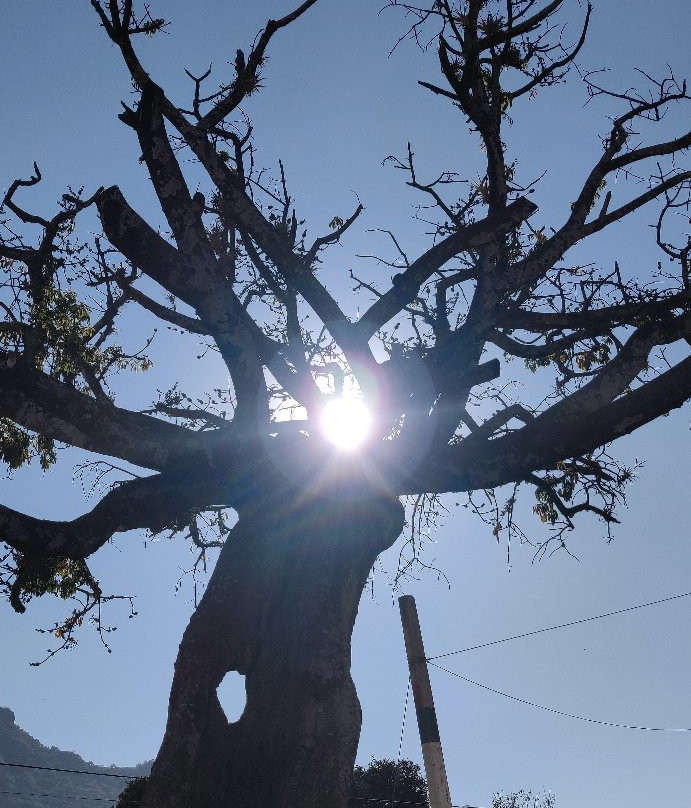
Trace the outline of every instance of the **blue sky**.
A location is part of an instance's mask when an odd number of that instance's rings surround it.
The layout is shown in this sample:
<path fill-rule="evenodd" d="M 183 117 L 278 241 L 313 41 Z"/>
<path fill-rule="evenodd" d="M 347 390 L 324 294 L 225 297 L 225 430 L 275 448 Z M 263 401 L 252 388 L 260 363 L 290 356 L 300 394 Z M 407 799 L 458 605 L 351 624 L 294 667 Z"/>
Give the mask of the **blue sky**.
<path fill-rule="evenodd" d="M 265 70 L 265 87 L 245 108 L 254 121 L 259 160 L 272 168 L 281 157 L 300 212 L 315 233 L 353 209 L 357 195 L 367 207 L 362 222 L 327 259 L 328 285 L 357 307 L 345 278 L 357 255 L 384 247 L 367 228 L 395 229 L 412 253 L 426 242 L 411 212 L 416 199 L 397 171 L 381 163 L 388 154 L 402 154 L 410 139 L 424 171 L 452 170 L 473 177 L 481 159 L 461 117 L 415 84 L 436 77 L 433 53 L 422 54 L 406 43 L 387 56 L 405 24 L 397 12 L 378 12 L 384 0 L 322 1 L 276 41 Z M 602 524 L 582 519 L 570 541 L 578 561 L 562 553 L 534 565 L 531 546 L 512 546 L 510 570 L 505 548 L 477 518 L 455 506 L 428 546 L 427 558 L 446 573 L 449 584 L 426 572 L 406 589 L 416 596 L 428 653 L 435 654 L 691 590 L 688 511 L 689 407 L 618 443 L 615 453 L 627 461 L 646 460 L 612 543 L 606 543 Z M 79 647 L 38 668 L 29 667 L 48 644 L 33 628 L 50 623 L 56 604 L 37 601 L 23 617 L 0 610 L 0 703 L 15 710 L 19 724 L 46 743 L 74 750 L 100 763 L 131 763 L 154 756 L 162 734 L 173 658 L 191 607 L 192 591 L 188 582 L 175 594 L 175 583 L 192 561 L 186 546 L 163 538 L 144 547 L 143 536 L 127 533 L 100 552 L 93 567 L 106 588 L 137 595 L 138 618 L 129 622 L 123 609 L 109 655 L 87 631 Z M 132 204 L 156 223 L 161 221 L 132 133 L 116 119 L 120 100 L 129 98 L 128 80 L 86 0 L 68 4 L 26 0 L 4 0 L 0 28 L 3 150 L 0 154 L 0 187 L 30 173 L 35 159 L 46 178 L 31 199 L 46 213 L 68 184 L 95 187 L 118 183 Z M 433 670 L 433 683 L 453 802 L 487 806 L 495 790 L 552 788 L 560 808 L 604 804 L 686 806 L 691 788 L 691 733 L 653 733 L 594 726 L 517 704 Z M 449 668 L 489 686 L 556 709 L 610 722 L 665 727 L 691 727 L 687 674 L 691 661 L 688 634 L 691 598 L 447 659 Z M 507 140 L 525 181 L 549 169 L 534 195 L 540 224 L 557 222 L 599 146 L 597 135 L 607 131 L 606 106 L 590 104 L 575 80 L 517 108 Z M 171 33 L 141 43 L 143 60 L 180 103 L 189 97 L 183 66 L 199 74 L 212 63 L 222 76 L 237 47 L 247 47 L 265 20 L 291 9 L 286 0 L 253 3 L 169 0 L 152 8 L 172 20 Z M 365 714 L 359 761 L 397 755 L 407 677 L 397 606 L 382 574 L 362 602 L 353 648 L 353 668 Z M 591 36 L 580 60 L 587 67 L 616 66 L 607 79 L 621 88 L 632 85 L 636 66 L 660 74 L 669 62 L 680 75 L 691 73 L 688 46 L 691 6 L 681 0 L 611 2 L 596 0 Z M 0 480 L 0 500 L 40 516 L 70 517 L 91 506 L 74 472 L 85 457 L 68 449 L 50 477 L 28 470 Z M 155 370 L 119 384 L 125 402 L 142 407 L 179 371 L 191 387 L 216 386 L 223 370 L 195 360 L 195 349 L 164 335 L 154 345 Z M 652 210 L 587 246 L 580 257 L 606 264 L 617 258 L 625 270 L 646 278 L 657 261 L 648 227 Z M 408 714 L 403 755 L 421 760 L 413 717 Z M 573 26 L 584 11 L 575 0 L 567 0 L 565 17 Z M 145 339 L 147 322 L 134 318 L 132 345 Z M 528 519 L 523 528 L 538 534 L 538 526 Z"/>

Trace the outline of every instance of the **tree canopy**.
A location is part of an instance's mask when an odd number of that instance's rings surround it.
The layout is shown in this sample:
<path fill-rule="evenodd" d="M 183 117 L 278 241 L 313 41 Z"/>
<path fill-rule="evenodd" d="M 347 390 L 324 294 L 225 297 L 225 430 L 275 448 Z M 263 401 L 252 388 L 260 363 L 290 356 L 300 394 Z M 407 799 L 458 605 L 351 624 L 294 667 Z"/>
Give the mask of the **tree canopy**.
<path fill-rule="evenodd" d="M 382 800 L 381 805 L 391 804 L 396 805 L 396 801 L 416 804 L 423 807 L 428 806 L 427 787 L 419 766 L 412 761 L 406 759 L 395 761 L 387 759 L 372 760 L 366 767 L 356 766 L 354 772 L 350 795 L 350 805 L 354 808 L 363 805 L 369 801 L 371 805 L 378 798 Z"/>
<path fill-rule="evenodd" d="M 437 0 L 429 5 L 390 0 L 409 26 L 402 37 L 436 45 L 439 82 L 419 82 L 471 129 L 486 165 L 478 178 L 464 176 L 462 161 L 435 178 L 422 178 L 412 147 L 389 161 L 421 196 L 418 217 L 429 224 L 429 245 L 410 256 L 388 230 L 391 253 L 372 255 L 369 270 L 349 272 L 360 306 L 356 316 L 329 289 L 322 267 L 332 246 L 354 238 L 364 205 L 315 234 L 301 217 L 282 162 L 272 174 L 264 170 L 249 116 L 254 95 L 261 90 L 272 41 L 300 22 L 318 0 L 308 0 L 277 20 L 269 20 L 248 51 L 237 50 L 229 75 L 189 72 L 190 103 L 174 101 L 145 67 L 145 38 L 164 31 L 167 23 L 129 0 L 91 1 L 95 18 L 127 67 L 135 101 L 123 102 L 119 120 L 133 132 L 166 223 L 165 232 L 151 226 L 115 186 L 65 193 L 52 216 L 32 212 L 30 190 L 42 180 L 36 165 L 31 176 L 12 180 L 4 197 L 0 223 L 0 456 L 11 469 L 35 459 L 48 470 L 56 461 L 56 446 L 69 444 L 138 470 L 119 480 L 89 512 L 67 522 L 42 519 L 1 504 L 2 586 L 16 612 L 46 592 L 79 601 L 67 619 L 55 625 L 57 639 L 67 646 L 87 616 L 96 616 L 108 595 L 89 569 L 89 558 L 119 531 L 183 532 L 199 550 L 200 563 L 209 547 L 223 547 L 211 581 L 182 641 L 172 692 L 169 725 L 143 801 L 145 805 L 289 805 L 299 792 L 305 804 L 343 803 L 359 730 L 359 708 L 348 670 L 349 642 L 360 594 L 376 556 L 403 531 L 401 498 L 413 497 L 413 542 L 417 523 L 448 493 L 487 492 L 491 505 L 479 509 L 496 536 L 515 530 L 514 505 L 521 486 L 534 490 L 534 514 L 550 528 L 548 541 L 561 543 L 579 513 L 592 513 L 610 526 L 633 470 L 616 461 L 608 444 L 683 404 L 691 395 L 691 341 L 688 209 L 691 172 L 684 168 L 691 132 L 684 130 L 682 114 L 689 100 L 686 87 L 671 71 L 659 78 L 641 75 L 642 89 L 607 88 L 598 72 L 580 75 L 591 98 L 610 102 L 611 113 L 597 158 L 563 211 L 541 212 L 539 179 L 525 179 L 508 151 L 512 119 L 526 113 L 526 101 L 564 80 L 584 45 L 592 6 L 582 8 L 582 29 L 571 40 L 558 24 L 564 0 Z M 192 396 L 185 390 L 184 374 L 142 411 L 122 406 L 113 374 L 148 370 L 147 350 L 129 352 L 119 345 L 133 308 L 203 344 L 225 364 L 230 384 Z M 579 246 L 644 207 L 662 259 L 639 277 L 617 263 L 607 267 L 578 261 Z M 229 670 L 247 676 L 248 707 L 230 726 L 215 698 L 216 687 Z M 331 439 L 346 430 L 347 410 L 339 409 L 331 433 L 325 423 L 335 406 L 360 408 L 359 446 L 335 447 Z M 517 364 L 543 385 L 538 403 L 524 399 L 506 384 Z M 96 209 L 103 233 L 90 241 L 79 231 L 80 216 Z M 261 760 L 277 761 L 269 777 Z M 682 122 L 671 136 L 670 117 Z M 493 491 L 509 486 L 502 502 Z M 190 174 L 203 177 L 196 192 Z"/>

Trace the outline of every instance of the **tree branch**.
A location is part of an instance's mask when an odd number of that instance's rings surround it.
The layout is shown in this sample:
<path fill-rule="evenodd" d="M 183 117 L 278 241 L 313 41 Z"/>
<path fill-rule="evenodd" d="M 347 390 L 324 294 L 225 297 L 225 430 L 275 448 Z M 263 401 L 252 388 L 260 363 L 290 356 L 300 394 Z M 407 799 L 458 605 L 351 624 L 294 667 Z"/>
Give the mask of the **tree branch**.
<path fill-rule="evenodd" d="M 198 127 L 201 131 L 209 132 L 216 126 L 242 102 L 257 86 L 258 71 L 265 60 L 265 55 L 268 44 L 275 33 L 297 19 L 318 1 L 316 0 L 306 0 L 292 12 L 277 21 L 269 20 L 256 45 L 251 52 L 245 64 L 244 54 L 240 51 L 236 59 L 236 78 L 225 97 L 218 102 L 198 123 Z"/>
<path fill-rule="evenodd" d="M 358 329 L 364 337 L 369 338 L 404 307 L 414 301 L 422 285 L 427 280 L 450 259 L 462 252 L 494 242 L 504 234 L 517 227 L 537 210 L 537 206 L 526 198 L 519 198 L 495 215 L 469 225 L 451 234 L 428 250 L 411 264 L 399 277 L 398 282 L 375 302 L 362 316 L 358 324 Z"/>
<path fill-rule="evenodd" d="M 116 533 L 144 527 L 154 533 L 183 521 L 194 509 L 226 501 L 214 480 L 205 481 L 179 474 L 161 474 L 121 483 L 107 493 L 91 511 L 70 521 L 41 520 L 0 505 L 0 541 L 27 556 L 40 557 L 60 557 L 83 561 L 99 549 Z"/>
<path fill-rule="evenodd" d="M 125 296 L 138 304 L 147 310 L 159 319 L 169 322 L 173 325 L 188 332 L 208 336 L 209 331 L 199 319 L 185 315 L 177 311 L 159 303 L 131 285 L 127 284 L 122 286 Z"/>
<path fill-rule="evenodd" d="M 536 418 L 524 427 L 505 436 L 485 441 L 479 446 L 470 438 L 454 446 L 441 447 L 419 460 L 406 474 L 401 465 L 403 458 L 396 456 L 396 446 L 385 447 L 378 465 L 385 468 L 392 480 L 398 479 L 394 487 L 399 494 L 458 492 L 495 487 L 525 479 L 527 475 L 538 469 L 553 469 L 560 462 L 589 453 L 683 405 L 691 395 L 691 356 L 661 375 L 614 401 L 587 413 L 570 415 L 566 418 L 550 418 L 545 415 Z"/>
<path fill-rule="evenodd" d="M 117 457 L 144 468 L 162 469 L 200 451 L 193 432 L 148 416 L 115 407 L 109 402 L 98 401 L 18 361 L 14 363 L 3 362 L 0 354 L 0 415 L 26 428 L 59 441 L 107 456 Z"/>
<path fill-rule="evenodd" d="M 499 324 L 507 329 L 523 330 L 535 333 L 545 333 L 549 331 L 556 331 L 582 329 L 592 335 L 601 335 L 619 325 L 634 325 L 642 318 L 656 317 L 687 306 L 688 298 L 684 291 L 658 299 L 637 301 L 629 303 L 579 311 L 549 312 L 514 309 L 503 310 L 499 318 Z"/>

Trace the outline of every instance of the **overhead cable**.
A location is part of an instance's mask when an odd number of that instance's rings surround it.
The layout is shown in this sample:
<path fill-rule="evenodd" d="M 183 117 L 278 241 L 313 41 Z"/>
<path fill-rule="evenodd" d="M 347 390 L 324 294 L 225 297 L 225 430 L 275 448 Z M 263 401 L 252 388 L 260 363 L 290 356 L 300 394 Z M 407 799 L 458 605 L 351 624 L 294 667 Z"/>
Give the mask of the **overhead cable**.
<path fill-rule="evenodd" d="M 493 688 L 489 686 L 470 679 L 433 662 L 428 663 L 442 671 L 468 683 L 516 702 L 561 716 L 589 723 L 616 728 L 652 732 L 686 733 L 691 732 L 691 728 L 674 728 L 641 726 L 612 722 L 578 715 L 529 701 Z"/>
<path fill-rule="evenodd" d="M 88 771 L 84 770 L 75 770 L 26 764 L 4 762 L 0 762 L 0 766 L 47 771 L 85 775 L 120 778 L 130 780 L 137 779 L 140 775 L 125 775 L 116 773 Z"/>
<path fill-rule="evenodd" d="M 0 795 L 25 796 L 29 797 L 52 798 L 67 800 L 83 801 L 116 802 L 118 798 L 110 798 L 83 796 L 50 794 L 0 790 Z M 356 801 L 366 803 L 377 803 L 386 806 L 394 805 L 407 806 L 427 806 L 428 803 L 399 800 L 392 801 L 387 798 L 359 797 L 350 797 L 349 801 Z M 460 806 L 453 805 L 452 808 L 478 808 L 475 806 L 466 805 Z"/>
<path fill-rule="evenodd" d="M 510 641 L 524 638 L 547 632 L 565 628 L 625 613 L 652 606 L 666 603 L 691 596 L 691 592 L 684 593 L 656 600 L 597 615 L 523 633 L 461 649 L 432 656 L 427 658 L 428 662 L 446 657 L 480 649 Z"/>
<path fill-rule="evenodd" d="M 35 793 L 15 791 L 6 791 L 0 791 L 0 795 L 25 796 L 30 797 L 53 798 L 65 800 L 86 801 L 94 801 L 115 803 L 117 799 L 111 798 L 88 796 L 60 795 L 41 793 Z"/>

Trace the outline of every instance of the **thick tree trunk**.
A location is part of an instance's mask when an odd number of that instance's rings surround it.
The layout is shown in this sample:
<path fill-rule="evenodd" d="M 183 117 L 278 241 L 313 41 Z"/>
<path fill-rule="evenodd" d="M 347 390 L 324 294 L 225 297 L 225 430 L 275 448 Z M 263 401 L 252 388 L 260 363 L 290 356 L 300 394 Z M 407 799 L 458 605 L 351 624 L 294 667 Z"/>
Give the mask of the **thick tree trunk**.
<path fill-rule="evenodd" d="M 277 491 L 270 497 L 262 497 L 241 509 L 239 522 L 224 546 L 206 592 L 184 634 L 176 663 L 165 736 L 143 796 L 144 808 L 342 808 L 346 803 L 361 724 L 360 706 L 350 674 L 350 641 L 360 597 L 376 556 L 394 542 L 403 527 L 403 509 L 398 501 L 381 498 L 344 502 L 326 498 L 299 498 L 293 493 Z M 217 686 L 229 670 L 245 675 L 247 700 L 241 719 L 229 724 L 217 698 Z"/>

